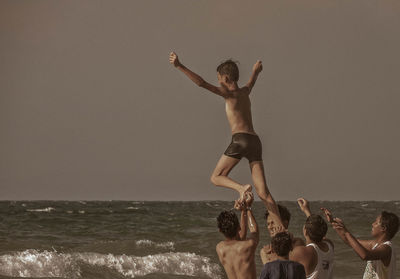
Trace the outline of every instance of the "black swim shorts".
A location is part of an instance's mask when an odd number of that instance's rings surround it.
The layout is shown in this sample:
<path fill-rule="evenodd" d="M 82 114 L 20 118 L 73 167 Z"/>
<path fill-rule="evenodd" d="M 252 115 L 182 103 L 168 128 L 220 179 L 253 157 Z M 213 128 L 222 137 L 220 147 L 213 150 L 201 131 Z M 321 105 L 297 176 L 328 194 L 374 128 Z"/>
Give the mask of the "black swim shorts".
<path fill-rule="evenodd" d="M 224 155 L 238 159 L 244 157 L 248 159 L 250 163 L 254 161 L 262 161 L 262 147 L 261 142 L 258 136 L 256 135 L 245 133 L 236 133 L 232 135 L 232 140 L 230 144 L 224 153 Z"/>

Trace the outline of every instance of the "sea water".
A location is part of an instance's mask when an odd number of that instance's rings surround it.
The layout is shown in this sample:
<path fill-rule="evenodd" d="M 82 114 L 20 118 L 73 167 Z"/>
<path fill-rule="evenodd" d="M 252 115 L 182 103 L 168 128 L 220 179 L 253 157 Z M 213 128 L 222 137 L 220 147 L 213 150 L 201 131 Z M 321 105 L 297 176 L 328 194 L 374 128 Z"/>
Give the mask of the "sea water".
<path fill-rule="evenodd" d="M 215 252 L 215 245 L 224 238 L 218 231 L 215 218 L 223 210 L 230 210 L 234 203 L 223 201 L 180 202 L 101 201 L 2 201 L 0 205 L 0 278 L 20 277 L 29 278 L 200 278 L 224 279 L 226 276 Z M 369 201 L 355 202 L 327 202 L 311 202 L 311 208 L 314 213 L 318 213 L 321 206 L 331 209 L 334 215 L 343 219 L 349 230 L 359 238 L 370 238 L 372 222 L 383 209 L 400 215 L 400 201 L 376 202 Z M 355 253 L 341 241 L 333 230 L 329 227 L 328 236 L 335 244 L 334 278 L 361 278 L 365 267 L 365 262 L 361 261 Z M 260 248 L 269 242 L 264 216 L 264 208 L 261 202 L 257 202 L 252 206 L 260 231 L 260 243 L 256 253 L 257 275 L 262 270 L 262 264 L 259 255 Z M 292 214 L 289 229 L 295 236 L 301 237 L 305 217 L 298 208 L 296 202 L 279 202 L 287 207 Z M 400 236 L 395 236 L 394 243 L 396 248 L 400 249 Z M 400 267 L 399 257 L 396 265 Z"/>

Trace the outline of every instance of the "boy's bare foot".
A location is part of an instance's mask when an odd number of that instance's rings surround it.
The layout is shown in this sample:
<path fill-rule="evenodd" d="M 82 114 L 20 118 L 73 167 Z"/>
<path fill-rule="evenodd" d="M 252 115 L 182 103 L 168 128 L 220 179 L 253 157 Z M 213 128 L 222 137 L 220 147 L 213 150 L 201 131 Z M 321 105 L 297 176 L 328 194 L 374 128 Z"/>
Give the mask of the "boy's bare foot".
<path fill-rule="evenodd" d="M 245 200 L 245 195 L 247 192 L 251 192 L 252 188 L 253 187 L 249 184 L 245 184 L 247 185 L 243 185 L 242 189 L 239 191 L 240 197 L 238 200 L 240 202 L 244 202 Z"/>

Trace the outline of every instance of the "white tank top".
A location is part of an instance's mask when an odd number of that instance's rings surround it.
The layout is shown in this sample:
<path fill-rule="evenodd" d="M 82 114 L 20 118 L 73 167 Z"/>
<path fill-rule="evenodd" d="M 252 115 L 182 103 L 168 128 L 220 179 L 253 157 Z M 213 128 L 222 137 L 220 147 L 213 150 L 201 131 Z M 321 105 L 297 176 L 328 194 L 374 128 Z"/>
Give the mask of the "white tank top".
<path fill-rule="evenodd" d="M 391 257 L 390 262 L 388 266 L 385 266 L 381 260 L 377 260 L 367 261 L 367 263 L 365 271 L 363 277 L 363 279 L 393 279 L 397 276 L 395 276 L 396 268 L 396 254 L 393 246 L 391 241 L 387 241 L 381 244 L 382 245 L 387 245 L 391 247 Z M 372 250 L 373 250 L 379 246 L 378 243 L 373 246 Z"/>
<path fill-rule="evenodd" d="M 315 250 L 317 254 L 318 261 L 316 266 L 314 270 L 311 274 L 307 276 L 307 279 L 331 279 L 332 277 L 333 263 L 334 259 L 334 255 L 333 248 L 329 242 L 325 241 L 322 241 L 327 244 L 329 250 L 326 252 L 322 251 L 315 243 L 311 243 L 306 246 L 312 246 Z"/>

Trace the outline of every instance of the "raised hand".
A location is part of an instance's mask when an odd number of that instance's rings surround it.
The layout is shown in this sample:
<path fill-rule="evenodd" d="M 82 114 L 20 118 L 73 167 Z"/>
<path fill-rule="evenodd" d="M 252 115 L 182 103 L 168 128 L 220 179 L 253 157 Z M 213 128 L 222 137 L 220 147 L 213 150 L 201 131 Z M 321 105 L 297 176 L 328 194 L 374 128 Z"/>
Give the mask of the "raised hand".
<path fill-rule="evenodd" d="M 245 203 L 246 202 L 240 201 L 240 199 L 236 200 L 235 199 L 234 207 L 237 211 L 238 210 L 242 211 L 246 209 Z"/>
<path fill-rule="evenodd" d="M 175 52 L 171 52 L 169 56 L 169 62 L 176 67 L 178 67 L 180 64 L 180 62 L 176 53 Z"/>
<path fill-rule="evenodd" d="M 337 230 L 341 231 L 346 232 L 348 231 L 343 221 L 339 218 L 334 218 L 332 223 L 332 227 L 336 230 Z"/>
<path fill-rule="evenodd" d="M 245 195 L 245 199 L 244 201 L 247 207 L 251 207 L 252 204 L 254 200 L 254 196 L 252 192 L 246 192 Z"/>
<path fill-rule="evenodd" d="M 256 60 L 258 61 L 254 64 L 253 68 L 253 72 L 256 72 L 257 74 L 261 72 L 263 68 L 262 63 L 260 60 Z"/>
<path fill-rule="evenodd" d="M 298 198 L 297 201 L 300 208 L 305 214 L 307 217 L 311 215 L 311 212 L 309 207 L 309 203 L 306 199 L 302 198 Z"/>
<path fill-rule="evenodd" d="M 326 219 L 329 223 L 333 223 L 334 221 L 334 219 L 332 213 L 327 209 L 323 207 L 321 208 L 320 208 L 323 212 L 326 218 Z"/>

